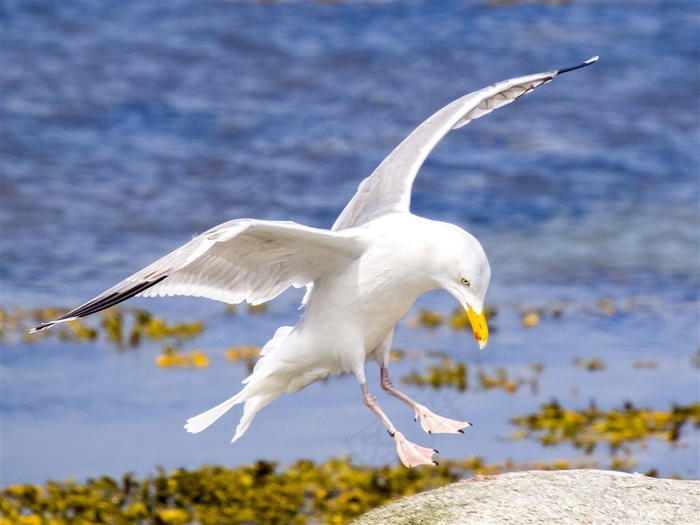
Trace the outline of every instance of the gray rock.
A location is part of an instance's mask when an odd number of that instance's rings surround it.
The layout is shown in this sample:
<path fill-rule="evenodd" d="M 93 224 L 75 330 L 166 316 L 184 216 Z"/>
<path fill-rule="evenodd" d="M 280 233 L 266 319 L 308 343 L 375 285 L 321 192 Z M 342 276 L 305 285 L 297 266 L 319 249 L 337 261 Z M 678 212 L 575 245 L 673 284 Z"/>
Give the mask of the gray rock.
<path fill-rule="evenodd" d="M 367 513 L 354 521 L 351 525 L 389 525 L 518 524 L 643 524 L 700 525 L 700 481 L 688 481 L 651 478 L 643 475 L 594 470 L 570 470 L 566 471 L 529 471 L 477 477 L 435 490 L 407 497 Z"/>

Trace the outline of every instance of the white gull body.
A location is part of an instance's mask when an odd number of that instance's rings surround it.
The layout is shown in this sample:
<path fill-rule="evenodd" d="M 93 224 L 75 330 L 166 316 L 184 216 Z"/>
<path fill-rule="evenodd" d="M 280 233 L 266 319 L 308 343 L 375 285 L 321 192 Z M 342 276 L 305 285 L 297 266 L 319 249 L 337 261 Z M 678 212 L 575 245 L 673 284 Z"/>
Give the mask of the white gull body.
<path fill-rule="evenodd" d="M 411 188 L 414 178 L 429 153 L 446 133 L 511 102 L 562 73 L 596 62 L 597 56 L 577 66 L 508 80 L 464 96 L 434 114 L 397 147 L 361 185 L 330 231 L 292 223 L 245 219 L 230 221 L 215 227 L 60 318 L 40 325 L 34 331 L 94 313 L 134 296 L 199 296 L 234 304 L 244 301 L 257 304 L 270 300 L 289 287 L 307 287 L 304 313 L 295 327 L 281 327 L 263 349 L 261 357 L 239 393 L 215 407 L 188 420 L 185 428 L 194 434 L 205 429 L 236 404 L 244 403 L 244 410 L 232 441 L 239 439 L 248 428 L 257 412 L 282 394 L 294 392 L 330 375 L 353 373 L 360 384 L 364 403 L 376 414 L 394 440 L 399 458 L 407 466 L 433 463 L 434 450 L 409 442 L 385 415 L 366 386 L 365 363 L 371 359 L 379 364 L 382 389 L 410 405 L 425 432 L 460 433 L 469 423 L 441 417 L 394 388 L 388 376 L 389 357 L 395 325 L 422 293 L 441 288 L 453 295 L 466 310 L 479 345 L 484 346 L 489 335 L 484 314 L 484 300 L 491 276 L 488 261 L 479 241 L 458 226 L 418 217 L 409 212 Z"/>

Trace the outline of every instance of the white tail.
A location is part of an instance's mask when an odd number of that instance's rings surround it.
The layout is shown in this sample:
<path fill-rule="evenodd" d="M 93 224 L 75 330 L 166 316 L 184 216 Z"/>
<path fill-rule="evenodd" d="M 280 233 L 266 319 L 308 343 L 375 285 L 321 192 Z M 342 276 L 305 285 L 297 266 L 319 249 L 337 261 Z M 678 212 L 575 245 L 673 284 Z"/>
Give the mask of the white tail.
<path fill-rule="evenodd" d="M 241 437 L 249 427 L 257 412 L 266 406 L 279 396 L 281 392 L 278 391 L 266 394 L 254 396 L 246 401 L 243 414 L 236 429 L 236 432 L 230 443 L 233 443 Z"/>
<path fill-rule="evenodd" d="M 203 413 L 188 419 L 184 428 L 191 433 L 198 433 L 210 426 L 231 408 L 235 405 L 243 401 L 243 396 L 246 392 L 245 388 L 242 392 L 211 409 Z M 236 429 L 236 432 L 231 442 L 233 443 L 243 435 L 251 423 L 258 411 L 269 404 L 282 393 L 279 389 L 275 391 L 261 395 L 256 395 L 250 398 L 245 401 L 244 412 Z"/>
<path fill-rule="evenodd" d="M 237 404 L 245 402 L 244 412 L 238 425 L 232 442 L 240 438 L 247 429 L 258 411 L 269 404 L 286 390 L 289 383 L 289 378 L 278 376 L 272 373 L 269 365 L 274 363 L 273 353 L 286 339 L 293 329 L 292 327 L 283 326 L 278 329 L 273 337 L 264 347 L 261 352 L 262 357 L 256 365 L 253 373 L 242 382 L 246 385 L 242 391 L 217 406 L 187 420 L 184 428 L 191 433 L 198 433 L 207 428 L 226 413 L 230 409 Z"/>
<path fill-rule="evenodd" d="M 236 404 L 244 401 L 240 398 L 243 391 L 230 398 L 217 406 L 189 419 L 184 427 L 189 433 L 196 433 L 200 432 L 208 427 L 221 417 L 225 413 Z"/>

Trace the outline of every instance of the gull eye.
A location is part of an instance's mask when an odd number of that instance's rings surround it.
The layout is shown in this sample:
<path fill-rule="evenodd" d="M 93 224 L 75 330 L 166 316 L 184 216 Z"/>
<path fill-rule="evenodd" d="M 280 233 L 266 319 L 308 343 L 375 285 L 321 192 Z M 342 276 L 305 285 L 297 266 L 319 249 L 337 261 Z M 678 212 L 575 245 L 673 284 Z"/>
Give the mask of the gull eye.
<path fill-rule="evenodd" d="M 468 287 L 470 286 L 470 282 L 468 278 L 462 277 L 461 280 L 461 284 L 462 284 Z"/>

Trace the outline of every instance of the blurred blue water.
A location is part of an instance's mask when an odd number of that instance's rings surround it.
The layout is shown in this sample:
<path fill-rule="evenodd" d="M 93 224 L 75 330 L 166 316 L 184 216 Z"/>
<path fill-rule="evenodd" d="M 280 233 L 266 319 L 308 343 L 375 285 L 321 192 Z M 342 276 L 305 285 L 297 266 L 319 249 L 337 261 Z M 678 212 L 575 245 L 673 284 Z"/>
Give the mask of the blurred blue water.
<path fill-rule="evenodd" d="M 425 117 L 460 95 L 504 78 L 572 65 L 599 53 L 600 63 L 562 77 L 525 98 L 447 136 L 427 161 L 414 187 L 413 210 L 418 214 L 462 224 L 482 241 L 494 269 L 489 299 L 503 311 L 487 353 L 475 354 L 471 339 L 440 331 L 419 336 L 402 324 L 395 345 L 418 349 L 440 348 L 483 364 L 547 364 L 540 393 L 515 402 L 492 393 L 448 398 L 481 421 L 466 441 L 439 440 L 435 447 L 458 458 L 470 454 L 529 461 L 561 452 L 505 443 L 508 417 L 530 411 L 554 395 L 566 399 L 572 382 L 581 382 L 579 404 L 593 398 L 612 408 L 627 398 L 657 408 L 698 400 L 697 368 L 687 365 L 698 346 L 700 147 L 700 10 L 695 2 L 667 2 L 494 5 L 487 2 L 268 5 L 264 3 L 13 1 L 0 2 L 0 279 L 3 306 L 75 306 L 215 224 L 237 217 L 285 219 L 328 228 L 361 181 Z M 231 395 L 245 373 L 220 361 L 206 371 L 159 371 L 152 366 L 153 353 L 118 355 L 108 348 L 60 344 L 54 341 L 35 345 L 2 345 L 2 483 L 88 475 L 213 462 L 237 464 L 261 457 L 283 460 L 351 453 L 358 462 L 394 461 L 393 456 L 358 452 L 358 421 L 381 431 L 361 404 L 353 377 L 330 381 L 274 403 L 255 420 L 250 439 L 228 446 L 237 413 L 204 434 L 191 437 L 179 429 L 184 419 Z M 228 345 L 265 343 L 277 325 L 294 323 L 296 294 L 275 302 L 272 315 L 224 317 L 221 305 L 187 298 L 136 303 L 171 318 L 207 317 L 209 330 L 200 345 L 222 351 Z M 628 313 L 607 318 L 577 314 L 526 333 L 520 326 L 516 307 L 564 300 L 578 313 L 602 298 L 644 298 Z M 660 466 L 663 472 L 698 477 L 697 432 L 687 448 L 642 457 L 641 466 Z M 616 364 L 594 378 L 572 367 L 571 358 L 591 355 Z M 453 300 L 438 293 L 421 303 L 450 312 Z M 633 371 L 634 359 L 658 359 L 663 365 L 657 371 Z"/>

